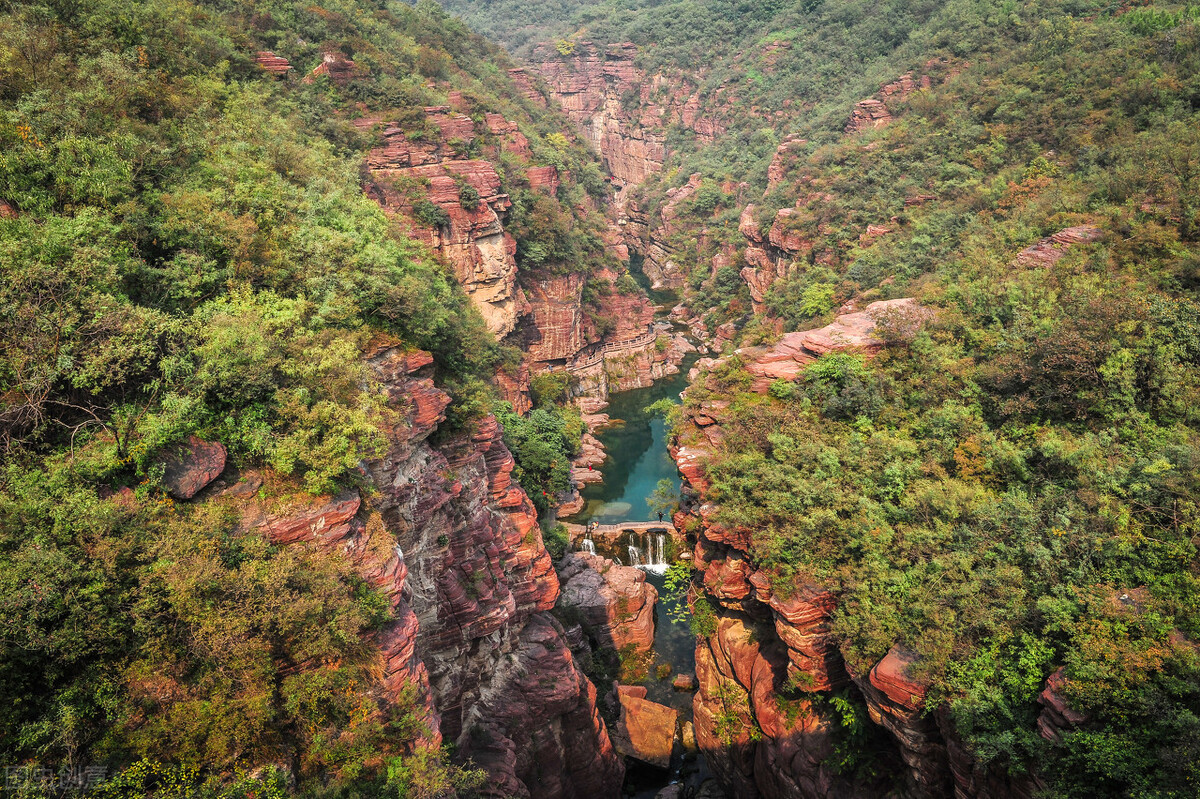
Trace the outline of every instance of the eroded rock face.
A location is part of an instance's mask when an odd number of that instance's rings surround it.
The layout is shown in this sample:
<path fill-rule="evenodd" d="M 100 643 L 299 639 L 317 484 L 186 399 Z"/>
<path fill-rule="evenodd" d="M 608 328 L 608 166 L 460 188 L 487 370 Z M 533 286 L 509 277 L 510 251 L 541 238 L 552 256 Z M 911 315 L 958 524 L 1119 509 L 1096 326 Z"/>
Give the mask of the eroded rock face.
<path fill-rule="evenodd" d="M 645 271 L 656 287 L 681 285 L 682 273 L 672 264 L 669 232 L 660 228 L 660 220 L 629 203 L 627 190 L 644 182 L 649 176 L 660 171 L 667 156 L 666 129 L 673 123 L 692 131 L 700 142 L 711 143 L 726 130 L 711 108 L 702 114 L 699 88 L 703 80 L 702 70 L 688 75 L 649 75 L 635 65 L 637 46 L 627 42 L 603 46 L 587 41 L 576 41 L 570 54 L 562 55 L 552 43 L 538 46 L 533 55 L 534 68 L 545 80 L 550 96 L 557 100 L 588 141 L 598 151 L 618 191 L 615 202 L 622 229 L 622 244 L 645 257 Z M 695 188 L 675 190 L 681 203 Z M 670 217 L 674 208 L 663 208 L 664 216 Z M 528 83 L 528 74 L 517 79 Z"/>
<path fill-rule="evenodd" d="M 736 798 L 804 796 L 808 797 L 885 796 L 879 786 L 847 779 L 825 762 L 832 755 L 837 723 L 825 709 L 804 698 L 787 704 L 778 700 L 786 685 L 788 660 L 783 645 L 763 634 L 763 623 L 739 612 L 720 613 L 714 634 L 700 640 L 696 649 L 698 690 L 694 700 L 696 742 L 713 771 Z"/>
<path fill-rule="evenodd" d="M 829 261 L 831 253 L 825 250 L 814 252 L 814 242 L 797 229 L 800 209 L 827 201 L 828 194 L 810 193 L 800 197 L 793 208 L 784 208 L 777 211 L 770 227 L 764 235 L 757 222 L 757 208 L 753 203 L 745 206 L 739 221 L 739 231 L 747 241 L 743 253 L 746 264 L 739 272 L 749 288 L 753 307 L 756 313 L 762 313 L 765 307 L 766 295 L 772 284 L 791 275 L 798 268 L 806 267 L 809 259 L 822 263 Z M 804 144 L 801 139 L 781 146 L 773 162 L 777 183 L 783 180 L 789 154 Z M 818 226 L 818 233 L 824 233 L 824 226 Z"/>
<path fill-rule="evenodd" d="M 177 499 L 189 500 L 219 476 L 225 468 L 227 453 L 225 446 L 219 442 L 206 442 L 192 435 L 187 443 L 176 448 L 162 457 L 159 462 L 164 468 L 163 482 L 169 493 Z"/>
<path fill-rule="evenodd" d="M 562 582 L 561 603 L 577 609 L 589 634 L 601 646 L 620 651 L 629 645 L 638 652 L 648 652 L 654 644 L 654 605 L 658 597 L 657 590 L 647 582 L 643 571 L 634 567 L 620 566 L 605 558 L 581 552 L 567 554 L 559 564 L 559 576 Z"/>
<path fill-rule="evenodd" d="M 322 61 L 309 75 L 304 78 L 304 83 L 313 83 L 317 77 L 327 75 L 331 81 L 341 86 L 345 86 L 355 78 L 358 72 L 358 68 L 354 61 L 337 50 L 323 52 Z"/>
<path fill-rule="evenodd" d="M 449 105 L 424 108 L 426 122 L 440 132 L 438 138 L 413 141 L 406 134 L 406 129 L 383 113 L 354 120 L 359 129 L 377 131 L 382 141 L 366 157 L 371 176 L 368 191 L 388 213 L 405 219 L 410 233 L 441 253 L 495 335 L 501 338 L 514 330 L 526 303 L 517 283 L 516 242 L 504 229 L 502 217 L 512 205 L 508 195 L 501 192 L 501 180 L 491 162 L 459 156 L 476 138 L 475 124 L 470 117 L 453 111 Z M 528 152 L 528 142 L 517 128 L 499 115 L 492 114 L 485 120 L 490 131 L 502 137 L 502 148 L 515 152 Z M 429 215 L 429 204 L 436 208 L 444 221 L 437 224 Z M 478 200 L 463 193 L 468 186 Z"/>
<path fill-rule="evenodd" d="M 642 293 L 624 294 L 615 289 L 619 275 L 605 268 L 590 275 L 575 272 L 562 275 L 529 271 L 518 274 L 516 261 L 517 243 L 504 225 L 512 204 L 493 162 L 504 153 L 526 160 L 531 156 L 529 141 L 514 122 L 495 112 L 484 113 L 481 122 L 465 114 L 470 104 L 459 94 L 450 92 L 447 105 L 422 108 L 424 135 L 412 139 L 413 121 L 395 112 L 374 114 L 354 120 L 356 127 L 375 136 L 378 144 L 367 154 L 367 193 L 414 238 L 423 241 L 446 261 L 493 333 L 527 352 L 522 368 L 496 378 L 497 386 L 518 412 L 529 409 L 528 384 L 531 373 L 547 368 L 568 367 L 581 382 L 583 390 L 604 397 L 609 388 L 605 362 L 637 355 L 632 376 L 614 381 L 614 389 L 647 385 L 681 360 L 682 352 L 663 353 L 654 348 L 653 307 Z M 554 166 L 527 166 L 523 176 L 531 189 L 555 196 L 569 175 Z M 582 292 L 589 278 L 611 288 L 585 309 Z M 614 253 L 628 258 L 628 251 L 616 232 L 609 232 Z M 527 74 L 517 72 L 532 95 L 541 96 Z M 478 151 L 482 157 L 465 156 Z"/>
<path fill-rule="evenodd" d="M 545 80 L 552 95 L 571 119 L 578 124 L 590 143 L 600 154 L 610 174 L 624 184 L 635 185 L 644 181 L 647 176 L 661 170 L 666 154 L 663 125 L 650 110 L 638 116 L 622 104 L 622 98 L 633 94 L 640 100 L 642 91 L 651 88 L 644 73 L 632 64 L 636 49 L 631 43 L 610 45 L 606 49 L 585 41 L 577 43 L 572 54 L 563 58 L 551 44 L 539 46 L 532 59 L 538 72 Z"/>
<path fill-rule="evenodd" d="M 924 796 L 944 796 L 950 793 L 951 785 L 948 758 L 945 745 L 935 718 L 924 713 L 928 685 L 913 673 L 918 660 L 910 651 L 894 646 L 883 659 L 872 668 L 866 678 L 856 678 L 855 682 L 867 704 L 872 720 L 892 733 L 900 748 L 901 755 L 910 770 L 911 782 Z"/>
<path fill-rule="evenodd" d="M 382 654 L 384 699 L 391 702 L 415 686 L 433 746 L 445 739 L 489 772 L 487 795 L 561 799 L 618 795 L 624 770 L 596 708 L 596 693 L 575 660 L 562 627 L 549 613 L 560 589 L 529 498 L 512 477 L 514 460 L 501 441 L 499 424 L 492 418 L 433 447 L 427 439 L 444 417 L 449 398 L 432 383 L 429 354 L 383 344 L 367 360 L 398 413 L 389 430 L 387 452 L 365 465 L 375 490 L 365 499 L 356 489 L 294 507 L 263 509 L 253 500 L 245 505 L 243 525 L 260 530 L 278 544 L 315 546 L 347 557 L 362 577 L 388 595 L 396 618 L 374 636 Z"/>

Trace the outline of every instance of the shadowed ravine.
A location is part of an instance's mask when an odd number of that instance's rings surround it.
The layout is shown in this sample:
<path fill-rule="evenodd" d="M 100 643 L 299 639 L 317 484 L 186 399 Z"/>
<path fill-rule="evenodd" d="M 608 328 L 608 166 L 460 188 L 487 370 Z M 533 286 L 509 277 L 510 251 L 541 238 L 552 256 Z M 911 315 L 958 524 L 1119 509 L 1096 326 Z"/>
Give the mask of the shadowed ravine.
<path fill-rule="evenodd" d="M 662 479 L 669 479 L 678 491 L 681 478 L 667 447 L 668 432 L 663 418 L 644 412 L 648 405 L 664 398 L 676 401 L 687 384 L 686 375 L 697 357 L 693 354 L 686 357 L 678 374 L 659 380 L 649 387 L 611 394 L 606 411 L 615 422 L 597 433 L 609 456 L 600 468 L 604 482 L 587 486 L 582 493 L 587 502 L 583 511 L 568 521 L 576 523 L 618 524 L 622 522 L 655 521 L 659 517 L 646 501 Z M 686 603 L 666 594 L 664 568 L 646 568 L 647 579 L 658 591 L 659 599 L 655 607 L 655 631 L 652 663 L 642 684 L 647 690 L 647 699 L 679 710 L 680 725 L 691 722 L 693 692 L 675 690 L 671 682 L 677 674 L 692 675 L 695 671 L 695 636 L 691 629 Z M 672 782 L 682 781 L 696 786 L 710 775 L 702 754 L 686 754 L 678 743 L 669 769 L 665 771 L 627 759 L 626 795 L 649 799 Z M 595 552 L 630 566 L 629 547 L 633 545 L 646 552 L 645 533 L 594 541 Z M 673 561 L 680 542 L 668 540 L 665 545 L 666 564 Z M 663 664 L 671 669 L 669 675 L 659 680 L 655 674 Z M 649 534 L 653 546 L 661 546 L 658 535 Z"/>

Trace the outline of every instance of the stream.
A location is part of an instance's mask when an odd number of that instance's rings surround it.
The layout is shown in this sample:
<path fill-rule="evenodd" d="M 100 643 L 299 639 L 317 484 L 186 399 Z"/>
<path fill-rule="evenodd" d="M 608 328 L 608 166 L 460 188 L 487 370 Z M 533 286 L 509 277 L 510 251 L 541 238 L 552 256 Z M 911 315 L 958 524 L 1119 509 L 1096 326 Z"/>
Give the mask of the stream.
<path fill-rule="evenodd" d="M 646 501 L 662 480 L 669 480 L 677 495 L 681 477 L 668 451 L 665 419 L 645 413 L 643 408 L 664 397 L 677 402 L 687 383 L 686 374 L 699 356 L 689 353 L 680 366 L 680 373 L 656 381 L 652 386 L 611 394 L 606 412 L 614 422 L 594 434 L 604 445 L 608 457 L 600 467 L 604 482 L 586 486 L 581 492 L 586 502 L 584 509 L 569 520 L 581 524 L 657 521 L 659 517 Z M 655 634 L 652 664 L 644 684 L 648 700 L 676 708 L 681 723 L 691 721 L 693 691 L 675 691 L 671 682 L 677 674 L 695 675 L 695 637 L 691 630 L 685 602 L 665 597 L 665 567 L 672 561 L 677 548 L 672 541 L 664 546 L 656 534 L 626 535 L 613 542 L 594 541 L 597 553 L 631 566 L 631 547 L 637 547 L 639 563 L 661 596 L 655 607 Z M 702 754 L 686 754 L 678 744 L 667 771 L 628 760 L 624 794 L 639 799 L 652 799 L 663 787 L 679 781 L 693 788 L 710 775 Z M 659 665 L 666 666 L 670 673 L 661 680 L 656 676 Z"/>

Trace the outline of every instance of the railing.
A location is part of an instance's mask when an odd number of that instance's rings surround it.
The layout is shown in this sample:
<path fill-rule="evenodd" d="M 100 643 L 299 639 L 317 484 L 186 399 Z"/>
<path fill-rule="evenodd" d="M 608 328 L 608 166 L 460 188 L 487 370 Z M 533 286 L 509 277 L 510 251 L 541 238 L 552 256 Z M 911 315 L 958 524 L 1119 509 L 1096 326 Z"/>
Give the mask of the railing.
<path fill-rule="evenodd" d="M 631 522 L 612 524 L 595 524 L 590 526 L 571 523 L 565 525 L 572 538 L 578 535 L 597 535 L 602 536 L 613 533 L 629 532 L 669 532 L 675 529 L 671 521 L 667 520 L 659 522 Z"/>
<path fill-rule="evenodd" d="M 564 367 L 569 372 L 580 371 L 597 365 L 607 356 L 615 353 L 629 351 L 641 348 L 655 342 L 661 334 L 655 329 L 634 339 L 606 344 L 582 361 L 577 361 Z"/>

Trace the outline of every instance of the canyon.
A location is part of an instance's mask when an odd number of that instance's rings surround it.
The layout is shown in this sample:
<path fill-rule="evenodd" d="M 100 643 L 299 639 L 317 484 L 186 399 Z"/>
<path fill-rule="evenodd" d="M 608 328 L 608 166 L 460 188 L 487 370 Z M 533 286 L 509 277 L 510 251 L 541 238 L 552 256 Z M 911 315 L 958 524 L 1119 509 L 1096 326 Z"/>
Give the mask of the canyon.
<path fill-rule="evenodd" d="M 1196 622 L 1200 435 L 1200 268 L 1195 87 L 1200 15 L 1178 5 L 748 3 L 522 4 L 519 0 L 217 4 L 186 0 L 38 4 L 16 0 L 0 26 L 8 50 L 0 173 L 0 303 L 9 318 L 0 345 L 0 752 L 30 795 L 57 792 L 66 772 L 107 770 L 105 794 L 693 799 L 1014 799 L 1185 794 L 1200 776 L 1200 623 Z"/>

